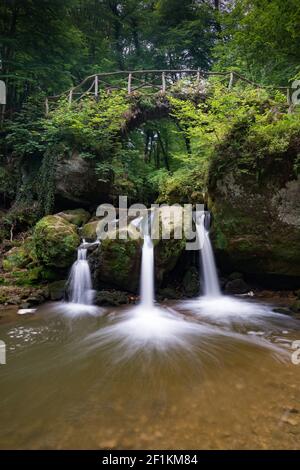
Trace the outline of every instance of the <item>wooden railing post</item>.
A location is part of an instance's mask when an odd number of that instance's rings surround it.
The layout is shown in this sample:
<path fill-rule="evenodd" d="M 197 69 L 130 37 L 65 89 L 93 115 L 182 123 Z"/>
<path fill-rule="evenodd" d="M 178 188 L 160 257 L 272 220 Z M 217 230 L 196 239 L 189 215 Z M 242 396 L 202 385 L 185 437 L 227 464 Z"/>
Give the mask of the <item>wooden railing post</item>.
<path fill-rule="evenodd" d="M 166 91 L 166 85 L 165 72 L 163 72 L 162 75 L 162 93 L 165 93 Z"/>
<path fill-rule="evenodd" d="M 98 96 L 98 92 L 99 86 L 98 75 L 96 75 L 95 78 L 95 83 L 94 81 L 95 85 L 95 97 L 97 100 Z"/>
<path fill-rule="evenodd" d="M 128 93 L 130 96 L 131 92 L 131 88 L 132 78 L 132 73 L 129 73 L 128 78 Z"/>

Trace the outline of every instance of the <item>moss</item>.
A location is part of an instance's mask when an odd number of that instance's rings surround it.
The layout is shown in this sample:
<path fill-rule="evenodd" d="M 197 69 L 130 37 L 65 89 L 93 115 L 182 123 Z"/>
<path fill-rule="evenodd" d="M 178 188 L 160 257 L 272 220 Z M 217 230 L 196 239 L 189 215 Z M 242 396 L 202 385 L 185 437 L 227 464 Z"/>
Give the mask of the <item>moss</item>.
<path fill-rule="evenodd" d="M 35 285 L 39 284 L 41 280 L 41 276 L 42 268 L 40 267 L 35 267 L 35 268 L 27 270 L 21 271 L 17 271 L 12 273 L 15 279 L 15 284 L 19 286 L 28 286 Z"/>
<path fill-rule="evenodd" d="M 83 238 L 86 240 L 91 242 L 96 240 L 97 239 L 97 235 L 96 231 L 99 221 L 98 219 L 89 222 L 83 226 L 81 233 L 82 238 Z"/>
<path fill-rule="evenodd" d="M 2 263 L 4 271 L 12 271 L 19 268 L 21 269 L 27 266 L 35 260 L 35 255 L 32 237 L 28 237 L 25 241 L 21 246 L 14 247 L 5 254 Z"/>
<path fill-rule="evenodd" d="M 75 225 L 71 224 L 62 218 L 56 215 L 52 216 L 47 216 L 42 219 L 36 224 L 33 237 L 36 255 L 41 264 L 48 267 L 64 268 L 70 266 L 75 257 L 76 249 L 80 243 L 80 239 L 77 233 Z"/>
<path fill-rule="evenodd" d="M 75 209 L 73 210 L 66 210 L 57 214 L 55 214 L 59 216 L 70 223 L 80 227 L 88 222 L 87 221 L 90 219 L 90 213 L 83 209 Z"/>

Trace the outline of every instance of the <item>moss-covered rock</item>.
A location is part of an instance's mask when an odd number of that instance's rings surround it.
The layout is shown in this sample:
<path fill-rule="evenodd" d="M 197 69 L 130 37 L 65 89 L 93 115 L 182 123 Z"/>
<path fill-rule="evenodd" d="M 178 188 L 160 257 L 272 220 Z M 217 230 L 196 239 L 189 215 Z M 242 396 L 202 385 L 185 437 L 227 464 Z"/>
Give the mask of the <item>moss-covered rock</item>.
<path fill-rule="evenodd" d="M 96 220 L 96 218 L 86 223 L 82 228 L 81 235 L 86 241 L 91 242 L 95 241 L 97 238 L 97 228 L 99 223 L 99 219 L 97 218 Z"/>
<path fill-rule="evenodd" d="M 2 261 L 3 269 L 10 272 L 20 268 L 20 269 L 24 268 L 33 261 L 32 243 L 28 242 L 23 245 L 18 247 L 13 247 L 10 251 L 6 252 Z"/>
<path fill-rule="evenodd" d="M 76 209 L 66 210 L 57 214 L 55 214 L 59 216 L 70 223 L 75 225 L 79 227 L 87 223 L 90 218 L 90 213 L 85 210 L 81 208 L 80 209 Z"/>
<path fill-rule="evenodd" d="M 101 245 L 95 250 L 91 254 L 89 258 L 94 279 L 94 284 L 96 287 L 101 286 L 102 283 L 129 291 L 134 292 L 138 289 L 141 250 L 141 240 L 117 240 L 107 239 L 102 241 Z"/>
<path fill-rule="evenodd" d="M 222 148 L 213 162 L 210 174 L 209 194 L 210 198 L 209 204 L 214 216 L 212 235 L 217 254 L 218 262 L 227 270 L 235 270 L 262 278 L 266 276 L 283 276 L 296 279 L 300 276 L 300 179 L 295 177 L 293 167 L 297 154 L 291 150 L 280 156 L 264 156 L 264 162 L 259 167 L 255 162 L 260 158 L 258 153 L 253 155 L 246 160 L 240 147 L 239 152 L 232 155 L 226 154 L 226 148 Z"/>
<path fill-rule="evenodd" d="M 58 215 L 50 215 L 41 219 L 36 225 L 34 231 L 33 239 L 37 258 L 42 265 L 58 268 L 65 268 L 71 265 L 76 255 L 76 249 L 80 243 L 80 239 L 77 233 L 75 225 L 68 222 Z"/>
<path fill-rule="evenodd" d="M 94 286 L 101 288 L 103 284 L 123 289 L 132 292 L 137 292 L 139 287 L 140 269 L 143 241 L 141 237 L 137 239 L 129 238 L 123 240 L 118 238 L 121 231 L 117 230 L 117 239 L 111 239 L 108 238 L 102 241 L 100 246 L 90 254 L 89 259 L 94 279 Z M 182 208 L 178 206 L 174 208 L 170 218 L 166 208 L 160 208 L 160 230 L 157 239 L 153 240 L 155 249 L 155 276 L 157 285 L 160 285 L 168 274 L 174 269 L 181 255 L 185 248 L 185 238 L 174 239 L 174 234 L 175 230 L 182 230 Z M 170 239 L 163 239 L 161 235 L 161 228 L 169 223 Z M 125 229 L 132 233 L 132 229 L 130 225 Z"/>

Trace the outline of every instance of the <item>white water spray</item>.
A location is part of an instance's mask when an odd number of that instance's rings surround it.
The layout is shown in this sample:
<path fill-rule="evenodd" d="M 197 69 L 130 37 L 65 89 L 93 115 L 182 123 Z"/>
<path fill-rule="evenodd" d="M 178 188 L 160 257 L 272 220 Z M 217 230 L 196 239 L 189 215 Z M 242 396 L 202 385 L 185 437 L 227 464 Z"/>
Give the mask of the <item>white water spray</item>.
<path fill-rule="evenodd" d="M 77 255 L 77 259 L 73 265 L 71 269 L 69 280 L 70 301 L 75 304 L 90 305 L 92 304 L 93 298 L 92 283 L 90 269 L 87 259 L 87 250 L 86 245 L 84 240 L 83 243 L 78 249 Z"/>
<path fill-rule="evenodd" d="M 204 295 L 208 297 L 217 297 L 221 296 L 216 267 L 212 246 L 210 241 L 209 232 L 205 225 L 205 212 L 200 217 L 196 217 L 196 227 L 198 239 L 199 243 L 201 241 L 201 246 L 200 253 L 202 264 L 203 281 Z"/>

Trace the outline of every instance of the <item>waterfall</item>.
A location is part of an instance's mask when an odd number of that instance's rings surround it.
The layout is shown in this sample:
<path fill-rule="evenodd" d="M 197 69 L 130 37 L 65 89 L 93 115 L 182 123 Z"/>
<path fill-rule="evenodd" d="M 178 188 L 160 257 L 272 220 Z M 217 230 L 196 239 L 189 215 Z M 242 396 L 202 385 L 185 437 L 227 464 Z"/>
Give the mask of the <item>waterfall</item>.
<path fill-rule="evenodd" d="M 152 307 L 154 303 L 154 252 L 153 243 L 150 236 L 145 234 L 144 239 L 142 251 L 141 274 L 140 288 L 141 294 L 141 305 L 145 307 Z"/>
<path fill-rule="evenodd" d="M 92 305 L 92 286 L 91 275 L 89 265 L 87 259 L 87 250 L 85 242 L 83 240 L 83 244 L 78 248 L 77 255 L 77 259 L 72 266 L 68 282 L 69 286 L 70 299 L 71 303 L 88 305 Z"/>
<path fill-rule="evenodd" d="M 207 222 L 207 213 L 204 213 L 197 217 L 196 218 L 196 225 L 197 235 L 199 243 L 202 242 L 201 245 L 200 254 L 202 263 L 202 267 L 204 290 L 204 295 L 208 297 L 217 297 L 221 296 L 214 256 L 214 255 L 209 235 L 209 225 Z"/>

